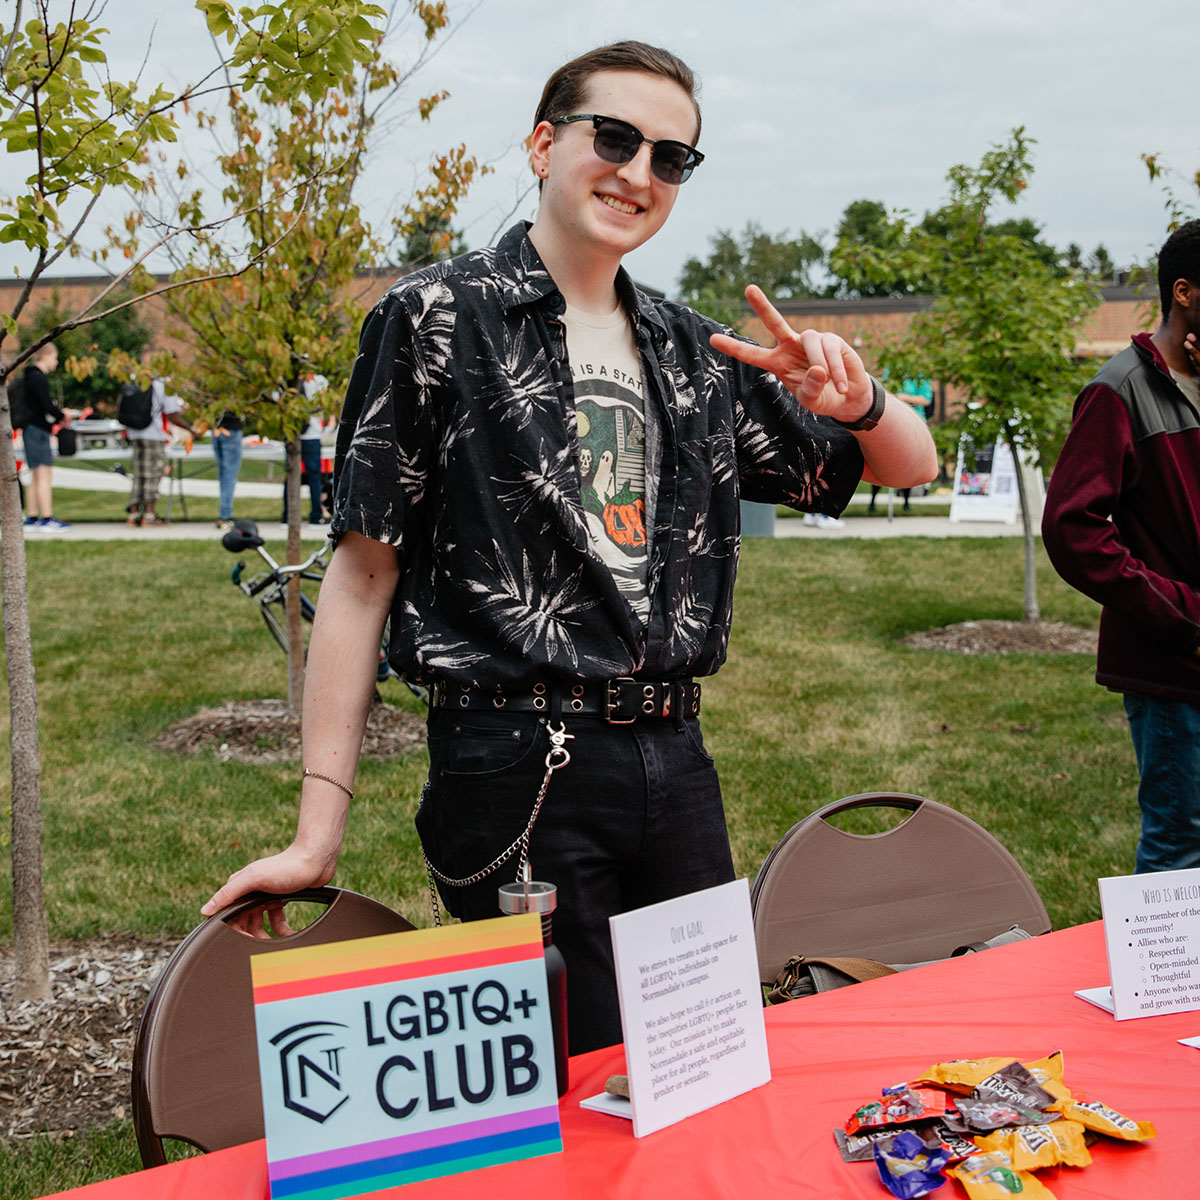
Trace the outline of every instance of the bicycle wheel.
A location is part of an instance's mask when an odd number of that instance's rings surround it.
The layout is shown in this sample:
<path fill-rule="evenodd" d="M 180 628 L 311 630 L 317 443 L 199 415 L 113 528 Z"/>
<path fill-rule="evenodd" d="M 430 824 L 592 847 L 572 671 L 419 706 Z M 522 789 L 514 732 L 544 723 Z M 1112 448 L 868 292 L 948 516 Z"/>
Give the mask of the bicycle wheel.
<path fill-rule="evenodd" d="M 278 645 L 286 653 L 288 649 L 286 598 L 286 588 L 280 587 L 260 596 L 259 605 L 264 621 Z M 304 593 L 300 593 L 301 618 L 304 622 L 311 625 L 315 612 L 315 605 Z"/>
<path fill-rule="evenodd" d="M 286 603 L 284 595 L 281 591 L 266 599 L 260 599 L 259 604 L 261 614 L 268 629 L 280 648 L 286 653 L 288 649 L 288 639 L 286 629 Z"/>

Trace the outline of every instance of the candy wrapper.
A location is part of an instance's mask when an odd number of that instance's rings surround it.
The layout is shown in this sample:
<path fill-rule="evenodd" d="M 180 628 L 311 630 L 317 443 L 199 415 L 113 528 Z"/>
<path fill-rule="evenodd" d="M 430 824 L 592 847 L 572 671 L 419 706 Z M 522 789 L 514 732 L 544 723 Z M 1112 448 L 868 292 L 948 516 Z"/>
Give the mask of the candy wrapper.
<path fill-rule="evenodd" d="M 844 1125 L 846 1134 L 855 1134 L 861 1131 L 909 1124 L 919 1121 L 942 1116 L 946 1111 L 946 1097 L 941 1093 L 928 1089 L 909 1088 L 905 1085 L 900 1085 L 895 1088 L 884 1089 L 881 1100 L 868 1102 L 857 1109 Z"/>
<path fill-rule="evenodd" d="M 942 1171 L 949 1159 L 948 1153 L 940 1147 L 932 1150 L 915 1134 L 907 1130 L 896 1134 L 889 1148 L 881 1141 L 874 1145 L 874 1156 L 881 1180 L 893 1195 L 903 1200 L 925 1196 L 945 1183 Z"/>
<path fill-rule="evenodd" d="M 1009 1197 L 1019 1195 L 1024 1200 L 1053 1200 L 1053 1193 L 1042 1184 L 1035 1175 L 1016 1169 L 1008 1155 L 1002 1152 L 993 1151 L 973 1156 L 956 1165 L 947 1167 L 946 1174 L 957 1178 L 963 1185 L 969 1200 L 1005 1200 Z"/>
<path fill-rule="evenodd" d="M 874 1161 L 874 1147 L 878 1142 L 889 1148 L 899 1133 L 895 1128 L 868 1130 L 852 1135 L 838 1127 L 832 1132 L 843 1162 L 865 1162 Z M 923 1121 L 906 1128 L 921 1140 L 929 1150 L 940 1148 L 944 1143 L 940 1134 L 941 1124 L 934 1121 Z M 969 1152 L 975 1152 L 975 1147 L 972 1142 Z"/>
<path fill-rule="evenodd" d="M 971 1094 L 976 1098 L 996 1100 L 1013 1104 L 1024 1108 L 1038 1111 L 1047 1109 L 1055 1099 L 1054 1095 L 1039 1084 L 1031 1071 L 1019 1062 L 1013 1062 L 981 1081 Z"/>
<path fill-rule="evenodd" d="M 1088 1129 L 1118 1139 L 1130 1141 L 1141 1141 L 1156 1137 L 1158 1133 L 1151 1122 L 1135 1122 L 1097 1101 L 1070 1103 L 1063 1113 L 1068 1119 L 1079 1122 Z"/>
<path fill-rule="evenodd" d="M 843 1162 L 861 1162 L 874 1161 L 874 1145 L 881 1144 L 888 1149 L 900 1132 L 911 1132 L 918 1136 L 929 1150 L 941 1149 L 945 1151 L 951 1163 L 978 1152 L 976 1144 L 959 1133 L 952 1131 L 940 1120 L 930 1120 L 915 1123 L 900 1131 L 890 1128 L 865 1131 L 850 1136 L 839 1128 L 832 1132 Z"/>
<path fill-rule="evenodd" d="M 966 1137 L 960 1132 L 950 1129 L 943 1121 L 935 1122 L 934 1127 L 940 1138 L 943 1145 L 949 1153 L 949 1162 L 957 1162 L 975 1153 L 977 1148 L 974 1141 Z"/>
<path fill-rule="evenodd" d="M 972 1133 L 986 1133 L 1005 1127 L 1044 1123 L 1058 1119 L 1058 1115 L 1003 1101 L 971 1097 L 956 1097 L 953 1103 L 961 1120 L 955 1120 L 953 1114 L 947 1113 L 946 1122 L 950 1128 L 957 1129 L 961 1126 Z"/>
<path fill-rule="evenodd" d="M 1017 1061 L 1011 1057 L 991 1057 L 980 1060 L 954 1060 L 936 1064 L 914 1081 L 914 1085 L 931 1084 L 966 1095 L 971 1094 L 981 1083 Z M 1063 1074 L 1062 1054 L 1060 1050 L 1041 1059 L 1020 1063 L 1033 1077 L 1036 1083 L 1057 1095 L 1057 1091 L 1047 1084 L 1062 1084 Z"/>
<path fill-rule="evenodd" d="M 1078 1122 L 1064 1119 L 1050 1124 L 1029 1125 L 998 1131 L 975 1139 L 979 1148 L 986 1151 L 999 1151 L 1008 1154 L 1016 1170 L 1037 1170 L 1059 1165 L 1083 1168 L 1093 1162 L 1086 1144 L 1084 1126 Z"/>

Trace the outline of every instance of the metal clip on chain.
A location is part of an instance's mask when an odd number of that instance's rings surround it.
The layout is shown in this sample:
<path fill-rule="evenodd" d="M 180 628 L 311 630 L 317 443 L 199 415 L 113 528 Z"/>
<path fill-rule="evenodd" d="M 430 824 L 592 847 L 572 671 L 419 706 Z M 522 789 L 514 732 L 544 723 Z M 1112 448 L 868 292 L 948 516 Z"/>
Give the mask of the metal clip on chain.
<path fill-rule="evenodd" d="M 560 722 L 558 728 L 548 727 L 551 746 L 545 758 L 546 772 L 535 800 L 529 820 L 524 830 L 512 844 L 483 869 L 461 879 L 450 878 L 435 868 L 422 850 L 427 873 L 431 906 L 435 927 L 442 925 L 435 879 L 447 886 L 460 888 L 470 886 L 483 880 L 496 871 L 519 850 L 517 881 L 527 878 L 529 870 L 528 861 L 529 844 L 533 828 L 547 793 L 553 773 L 569 764 L 571 756 L 565 745 L 565 741 L 575 736 L 566 732 L 564 724 Z"/>

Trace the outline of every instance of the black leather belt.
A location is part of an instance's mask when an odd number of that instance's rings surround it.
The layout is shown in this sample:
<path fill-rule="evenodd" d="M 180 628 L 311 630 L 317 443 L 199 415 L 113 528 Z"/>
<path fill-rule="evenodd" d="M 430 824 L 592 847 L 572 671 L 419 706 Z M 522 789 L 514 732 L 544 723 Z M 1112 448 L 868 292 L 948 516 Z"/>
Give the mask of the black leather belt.
<path fill-rule="evenodd" d="M 561 714 L 602 716 L 609 724 L 629 724 L 640 718 L 661 718 L 698 715 L 700 706 L 701 685 L 690 679 L 656 682 L 623 677 L 599 683 L 534 684 L 530 689 L 506 690 L 498 686 L 491 689 L 436 682 L 431 691 L 431 703 L 436 706 L 464 711 L 485 711 L 551 712 L 553 688 L 557 688 Z"/>

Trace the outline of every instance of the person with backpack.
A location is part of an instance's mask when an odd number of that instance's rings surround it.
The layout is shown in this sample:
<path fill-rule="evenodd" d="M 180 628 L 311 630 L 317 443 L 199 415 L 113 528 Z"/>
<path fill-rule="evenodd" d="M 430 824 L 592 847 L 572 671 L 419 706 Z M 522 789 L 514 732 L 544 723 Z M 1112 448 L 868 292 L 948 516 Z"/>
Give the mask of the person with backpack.
<path fill-rule="evenodd" d="M 183 401 L 167 393 L 162 379 L 154 376 L 146 388 L 141 389 L 136 381 L 124 385 L 118 407 L 118 420 L 125 426 L 127 439 L 132 451 L 132 471 L 133 481 L 126 523 L 132 526 L 159 525 L 168 523 L 154 512 L 166 465 L 167 423 L 174 424 L 196 437 L 196 430 L 181 414 Z"/>
<path fill-rule="evenodd" d="M 22 435 L 25 461 L 31 475 L 27 515 L 24 524 L 27 529 L 62 531 L 70 528 L 69 524 L 54 517 L 52 506 L 52 456 L 51 435 L 55 424 L 69 425 L 70 418 L 55 404 L 47 376 L 57 368 L 59 357 L 57 347 L 50 341 L 39 350 L 25 370 L 22 395 L 24 424 Z"/>

